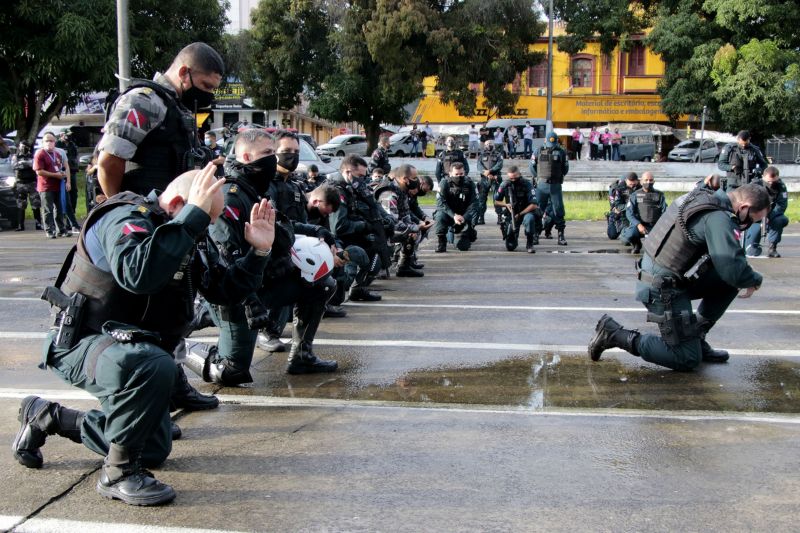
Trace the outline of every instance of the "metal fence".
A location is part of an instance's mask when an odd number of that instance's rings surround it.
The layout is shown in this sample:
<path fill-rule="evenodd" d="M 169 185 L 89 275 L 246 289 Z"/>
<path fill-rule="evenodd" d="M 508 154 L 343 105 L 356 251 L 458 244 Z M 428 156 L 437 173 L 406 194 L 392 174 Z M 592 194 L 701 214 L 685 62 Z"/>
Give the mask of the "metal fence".
<path fill-rule="evenodd" d="M 774 136 L 766 141 L 766 155 L 772 163 L 800 163 L 800 137 L 778 137 Z"/>

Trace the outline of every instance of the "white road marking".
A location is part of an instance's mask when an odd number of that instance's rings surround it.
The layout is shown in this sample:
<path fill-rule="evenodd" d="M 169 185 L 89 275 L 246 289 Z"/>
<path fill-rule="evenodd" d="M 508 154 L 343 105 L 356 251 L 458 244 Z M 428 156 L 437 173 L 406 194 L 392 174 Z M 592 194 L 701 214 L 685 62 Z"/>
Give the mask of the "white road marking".
<path fill-rule="evenodd" d="M 635 312 L 645 312 L 644 307 L 611 307 L 589 306 L 530 306 L 508 305 L 460 304 L 428 304 L 406 303 L 365 303 L 348 301 L 343 306 L 381 308 L 379 307 L 393 308 L 436 309 L 483 310 L 512 311 L 537 311 L 560 312 L 618 312 L 622 313 Z M 726 314 L 782 315 L 800 315 L 800 310 L 758 309 L 729 309 Z M 0 301 L 33 301 L 45 303 L 38 298 L 26 297 L 0 297 Z"/>
<path fill-rule="evenodd" d="M 660 419 L 691 421 L 719 420 L 743 422 L 762 422 L 800 425 L 800 416 L 788 414 L 742 413 L 724 412 L 620 409 L 607 408 L 589 409 L 554 408 L 534 409 L 525 406 L 515 407 L 511 406 L 428 403 L 409 403 L 393 401 L 331 399 L 317 398 L 295 398 L 259 395 L 236 395 L 218 394 L 217 397 L 222 404 L 258 407 L 305 407 L 347 409 L 397 409 L 415 411 L 453 412 L 479 414 L 503 414 L 528 416 Z M 20 399 L 32 394 L 54 401 L 79 400 L 94 400 L 93 396 L 81 390 L 41 390 L 0 388 L 0 399 Z"/>
<path fill-rule="evenodd" d="M 573 354 L 577 353 L 585 354 L 587 349 L 586 345 L 534 344 L 508 343 L 448 342 L 444 341 L 406 340 L 364 339 L 322 339 L 314 339 L 314 344 L 320 346 L 373 347 L 446 349 L 496 351 L 540 352 Z M 719 346 L 718 349 L 724 349 L 734 356 L 775 357 L 800 357 L 800 349 L 779 349 L 769 350 L 741 348 L 726 348 Z M 0 340 L 41 340 L 45 338 L 45 333 L 35 332 L 0 332 Z M 196 341 L 210 343 L 218 343 L 218 336 L 190 337 Z M 625 353 L 622 349 L 613 348 L 605 351 L 609 353 Z M 288 344 L 291 339 L 281 339 Z"/>

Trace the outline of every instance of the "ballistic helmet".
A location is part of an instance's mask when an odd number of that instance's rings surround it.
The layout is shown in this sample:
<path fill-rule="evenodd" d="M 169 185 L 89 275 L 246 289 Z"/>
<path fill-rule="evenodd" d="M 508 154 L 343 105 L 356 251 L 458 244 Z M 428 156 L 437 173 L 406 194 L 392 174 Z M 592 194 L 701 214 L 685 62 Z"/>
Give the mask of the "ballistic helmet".
<path fill-rule="evenodd" d="M 291 258 L 292 262 L 300 271 L 302 277 L 310 283 L 314 283 L 330 275 L 334 266 L 334 260 L 330 247 L 323 241 L 316 237 L 302 236 L 298 236 L 291 250 Z"/>

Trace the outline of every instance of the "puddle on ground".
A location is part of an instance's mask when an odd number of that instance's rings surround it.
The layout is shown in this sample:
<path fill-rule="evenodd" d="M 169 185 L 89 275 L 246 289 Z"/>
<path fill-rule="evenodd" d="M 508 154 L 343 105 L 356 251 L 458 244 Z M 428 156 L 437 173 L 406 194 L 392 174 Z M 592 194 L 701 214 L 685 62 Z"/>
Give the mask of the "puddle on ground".
<path fill-rule="evenodd" d="M 249 387 L 221 391 L 228 394 L 269 395 L 288 397 L 484 405 L 500 405 L 530 408 L 536 410 L 550 408 L 611 408 L 798 413 L 800 409 L 800 363 L 788 360 L 744 359 L 725 365 L 705 365 L 693 373 L 679 373 L 630 360 L 624 361 L 611 357 L 595 364 L 585 357 L 546 354 L 515 357 L 473 367 L 447 366 L 406 371 L 394 379 L 371 375 L 359 368 L 357 355 L 337 354 L 342 370 L 335 374 L 288 376 L 281 372 L 284 358 L 267 358 L 254 365 L 253 374 L 256 383 Z"/>

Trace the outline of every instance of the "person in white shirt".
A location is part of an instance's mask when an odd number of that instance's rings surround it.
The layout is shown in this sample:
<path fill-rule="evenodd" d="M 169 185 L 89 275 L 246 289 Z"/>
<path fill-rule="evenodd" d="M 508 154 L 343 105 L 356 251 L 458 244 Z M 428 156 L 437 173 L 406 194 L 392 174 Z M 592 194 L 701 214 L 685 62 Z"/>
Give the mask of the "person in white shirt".
<path fill-rule="evenodd" d="M 478 130 L 473 123 L 468 131 L 468 157 L 473 158 L 473 153 L 476 158 L 480 150 L 480 136 Z"/>
<path fill-rule="evenodd" d="M 522 131 L 523 135 L 523 154 L 525 159 L 530 159 L 533 152 L 533 140 L 535 133 L 535 129 L 531 126 L 530 121 L 526 121 L 526 124 Z"/>

